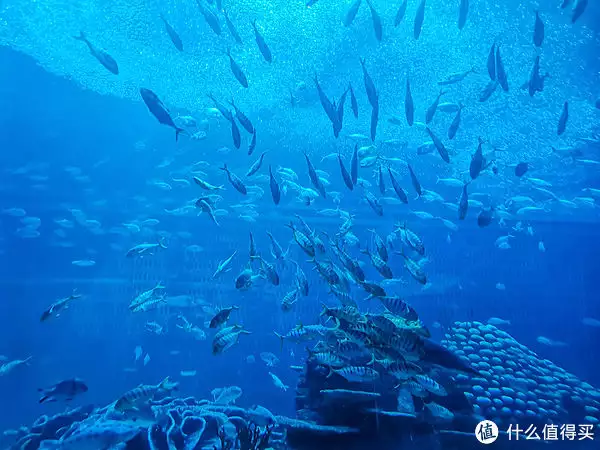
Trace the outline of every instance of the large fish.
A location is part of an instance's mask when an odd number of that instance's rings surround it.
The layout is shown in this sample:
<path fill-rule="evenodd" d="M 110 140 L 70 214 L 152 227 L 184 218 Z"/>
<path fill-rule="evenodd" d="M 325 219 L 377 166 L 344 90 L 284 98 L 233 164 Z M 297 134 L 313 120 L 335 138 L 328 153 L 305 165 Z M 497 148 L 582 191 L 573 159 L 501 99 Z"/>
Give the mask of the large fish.
<path fill-rule="evenodd" d="M 80 379 L 74 378 L 72 379 L 64 380 L 48 388 L 38 389 L 38 390 L 42 395 L 38 403 L 55 402 L 53 401 L 64 400 L 69 401 L 78 395 L 88 391 L 88 386 Z"/>
<path fill-rule="evenodd" d="M 140 88 L 140 93 L 146 105 L 150 111 L 160 123 L 174 128 L 176 132 L 176 141 L 177 141 L 180 133 L 185 133 L 185 130 L 176 126 L 167 108 L 154 92 L 145 88 Z"/>
<path fill-rule="evenodd" d="M 119 72 L 117 61 L 107 53 L 103 50 L 96 47 L 88 40 L 83 31 L 80 31 L 80 36 L 74 36 L 74 39 L 84 42 L 88 47 L 92 55 L 108 70 L 112 73 L 118 76 Z"/>

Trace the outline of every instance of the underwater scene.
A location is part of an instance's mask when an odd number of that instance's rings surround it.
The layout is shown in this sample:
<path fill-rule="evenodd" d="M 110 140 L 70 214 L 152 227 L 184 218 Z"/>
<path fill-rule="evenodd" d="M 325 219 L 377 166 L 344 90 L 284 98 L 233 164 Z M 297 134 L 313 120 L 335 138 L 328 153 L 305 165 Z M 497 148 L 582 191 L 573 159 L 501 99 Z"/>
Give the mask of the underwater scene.
<path fill-rule="evenodd" d="M 600 3 L 595 0 L 34 0 L 0 0 L 0 449 L 131 450 L 469 450 L 488 446 L 499 449 L 600 449 L 600 81 Z"/>

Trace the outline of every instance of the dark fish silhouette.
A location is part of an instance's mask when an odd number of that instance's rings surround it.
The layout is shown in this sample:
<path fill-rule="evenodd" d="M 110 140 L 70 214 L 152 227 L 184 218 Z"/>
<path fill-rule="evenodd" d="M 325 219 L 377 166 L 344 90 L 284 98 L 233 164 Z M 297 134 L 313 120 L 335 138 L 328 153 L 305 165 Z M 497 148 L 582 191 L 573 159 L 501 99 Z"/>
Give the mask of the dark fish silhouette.
<path fill-rule="evenodd" d="M 198 6 L 207 23 L 214 32 L 215 34 L 220 35 L 221 33 L 221 29 L 218 18 L 210 9 L 204 6 L 200 0 L 195 0 Z"/>
<path fill-rule="evenodd" d="M 565 131 L 569 116 L 568 101 L 565 101 L 561 115 L 559 119 L 557 130 L 557 135 L 562 135 Z"/>
<path fill-rule="evenodd" d="M 469 6 L 469 0 L 461 0 L 459 8 L 459 12 L 458 25 L 459 30 L 462 30 L 465 26 L 468 14 Z"/>
<path fill-rule="evenodd" d="M 538 10 L 535 11 L 536 15 L 534 29 L 533 40 L 536 47 L 541 47 L 543 43 L 545 31 L 544 33 L 544 24 L 541 19 Z"/>
<path fill-rule="evenodd" d="M 344 18 L 343 21 L 344 26 L 348 27 L 351 25 L 355 18 L 361 4 L 362 0 L 355 0 L 355 2 L 351 5 Z"/>
<path fill-rule="evenodd" d="M 279 185 L 273 175 L 271 166 L 269 166 L 269 167 L 270 189 L 273 201 L 277 206 L 280 203 L 281 193 Z"/>
<path fill-rule="evenodd" d="M 231 34 L 235 40 L 239 45 L 243 45 L 243 42 L 235 26 L 232 21 L 231 21 L 229 16 L 227 10 L 224 9 L 223 12 L 227 26 Z"/>
<path fill-rule="evenodd" d="M 70 401 L 76 396 L 88 391 L 88 386 L 80 379 L 74 378 L 72 379 L 64 380 L 48 388 L 40 389 L 37 390 L 43 394 L 39 401 L 40 404 L 48 402 L 52 402 L 60 400 Z"/>
<path fill-rule="evenodd" d="M 185 130 L 176 126 L 167 108 L 153 91 L 145 88 L 140 88 L 140 93 L 145 103 L 149 110 L 156 118 L 160 123 L 174 128 L 176 132 L 176 141 L 178 140 L 179 134 L 185 132 Z"/>
<path fill-rule="evenodd" d="M 227 56 L 229 57 L 231 70 L 235 77 L 238 81 L 243 87 L 248 88 L 248 81 L 246 76 L 240 67 L 231 55 L 229 47 L 226 52 Z"/>
<path fill-rule="evenodd" d="M 421 0 L 416 13 L 414 24 L 414 37 L 417 41 L 418 40 L 420 36 L 424 19 L 426 0 Z"/>
<path fill-rule="evenodd" d="M 528 163 L 524 162 L 519 162 L 515 168 L 515 176 L 520 177 L 522 177 L 528 170 Z"/>
<path fill-rule="evenodd" d="M 496 46 L 495 42 L 494 42 L 491 47 L 488 55 L 487 64 L 487 68 L 489 76 L 492 81 L 496 81 L 496 57 L 495 52 Z"/>
<path fill-rule="evenodd" d="M 160 14 L 160 17 L 164 23 L 166 31 L 175 47 L 180 51 L 183 51 L 183 44 L 181 39 L 177 33 L 174 29 L 167 21 L 163 14 Z"/>
<path fill-rule="evenodd" d="M 403 2 L 400 6 L 395 17 L 394 22 L 394 26 L 397 27 L 402 21 L 405 15 L 407 7 L 407 0 L 403 0 Z"/>
<path fill-rule="evenodd" d="M 84 42 L 88 47 L 92 55 L 108 70 L 113 74 L 118 75 L 119 71 L 117 63 L 110 55 L 103 50 L 96 47 L 88 40 L 83 31 L 80 31 L 80 36 L 74 36 L 74 39 Z"/>
<path fill-rule="evenodd" d="M 255 34 L 255 38 L 260 51 L 266 61 L 270 63 L 272 62 L 272 54 L 262 35 L 258 29 L 256 25 L 256 19 L 252 23 Z"/>

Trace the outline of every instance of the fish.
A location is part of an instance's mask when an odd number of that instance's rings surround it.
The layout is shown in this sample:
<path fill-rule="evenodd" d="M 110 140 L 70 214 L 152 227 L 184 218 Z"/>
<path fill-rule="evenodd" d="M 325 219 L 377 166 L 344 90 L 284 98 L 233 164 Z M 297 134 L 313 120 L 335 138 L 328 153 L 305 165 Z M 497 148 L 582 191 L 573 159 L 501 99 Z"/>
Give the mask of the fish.
<path fill-rule="evenodd" d="M 309 173 L 309 177 L 313 185 L 317 190 L 322 197 L 326 199 L 327 195 L 325 189 L 310 160 L 308 155 L 304 150 L 304 154 L 307 164 Z"/>
<path fill-rule="evenodd" d="M 277 205 L 280 203 L 281 196 L 281 192 L 280 187 L 272 172 L 272 168 L 270 164 L 269 166 L 269 184 L 272 198 L 274 203 Z"/>
<path fill-rule="evenodd" d="M 464 106 L 461 101 L 459 108 L 448 130 L 448 137 L 451 141 L 455 137 L 460 125 L 461 119 L 461 114 L 464 107 Z"/>
<path fill-rule="evenodd" d="M 196 0 L 197 5 L 206 22 L 216 35 L 221 35 L 221 29 L 218 18 L 215 13 L 213 13 L 211 9 L 204 6 L 201 0 Z"/>
<path fill-rule="evenodd" d="M 60 400 L 70 401 L 80 394 L 87 392 L 88 388 L 84 381 L 78 378 L 73 378 L 71 379 L 63 380 L 47 388 L 42 388 L 38 389 L 42 396 L 39 400 L 39 404 L 50 402 L 54 402 Z"/>
<path fill-rule="evenodd" d="M 357 100 L 355 95 L 351 84 L 349 84 L 348 91 L 349 89 L 351 100 L 351 108 L 356 119 L 357 118 L 358 118 L 359 113 Z"/>
<path fill-rule="evenodd" d="M 428 109 L 427 108 L 426 115 L 426 124 L 428 124 L 432 121 L 434 117 L 442 95 L 444 95 L 446 92 L 442 90 L 441 89 L 436 99 Z"/>
<path fill-rule="evenodd" d="M 252 135 L 250 143 L 248 147 L 248 156 L 252 155 L 256 147 L 256 129 L 254 129 Z"/>
<path fill-rule="evenodd" d="M 354 184 L 351 175 L 350 175 L 345 167 L 340 153 L 338 151 L 338 160 L 342 177 L 344 183 L 349 190 L 352 191 L 354 187 Z"/>
<path fill-rule="evenodd" d="M 43 322 L 47 320 L 52 317 L 59 317 L 62 310 L 67 309 L 70 303 L 74 300 L 82 298 L 82 295 L 76 293 L 75 289 L 72 294 L 69 296 L 58 300 L 48 307 L 42 314 L 40 318 L 40 322 Z"/>
<path fill-rule="evenodd" d="M 74 39 L 84 42 L 88 47 L 92 55 L 108 70 L 115 75 L 119 75 L 119 70 L 118 65 L 114 58 L 105 51 L 94 46 L 87 38 L 83 31 L 80 31 L 80 36 L 73 36 Z"/>
<path fill-rule="evenodd" d="M 398 10 L 395 16 L 394 21 L 394 27 L 396 27 L 401 23 L 404 18 L 406 12 L 408 0 L 403 0 L 403 1 Z"/>
<path fill-rule="evenodd" d="M 247 132 L 254 135 L 255 134 L 255 130 L 251 122 L 248 118 L 235 104 L 233 99 L 229 102 L 232 107 L 233 107 L 235 112 L 235 116 L 243 127 L 245 128 Z"/>
<path fill-rule="evenodd" d="M 426 0 L 421 0 L 419 4 L 417 9 L 415 18 L 414 23 L 413 33 L 415 40 L 419 39 L 421 33 L 424 20 L 425 8 L 426 4 Z"/>
<path fill-rule="evenodd" d="M 187 132 L 184 129 L 176 126 L 167 108 L 166 107 L 154 92 L 146 88 L 140 88 L 140 93 L 144 102 L 149 110 L 160 123 L 166 125 L 175 129 L 175 136 L 177 142 L 180 134 Z"/>
<path fill-rule="evenodd" d="M 450 75 L 444 80 L 436 83 L 441 86 L 450 85 L 458 83 L 462 81 L 471 73 L 476 73 L 475 68 L 472 68 L 466 72 L 454 73 Z M 445 112 L 454 112 L 458 109 L 458 105 L 454 104 L 449 104 L 446 103 L 438 105 L 439 109 Z M 454 105 L 455 110 L 447 106 L 445 105 Z"/>
<path fill-rule="evenodd" d="M 476 151 L 472 157 L 470 163 L 469 170 L 470 176 L 472 180 L 476 179 L 484 168 L 485 162 L 482 151 L 482 147 L 484 140 L 479 136 L 479 143 Z"/>
<path fill-rule="evenodd" d="M 495 52 L 496 48 L 496 43 L 494 42 L 491 47 L 488 55 L 487 62 L 487 66 L 488 74 L 492 82 L 496 81 L 496 56 Z"/>
<path fill-rule="evenodd" d="M 483 209 L 478 216 L 477 221 L 479 227 L 481 228 L 486 227 L 491 224 L 492 221 L 494 217 L 495 209 L 496 208 L 491 207 L 489 208 Z"/>
<path fill-rule="evenodd" d="M 588 0 L 577 0 L 577 2 L 574 7 L 573 10 L 572 14 L 571 21 L 573 24 L 581 17 L 585 10 L 587 6 L 588 2 Z"/>
<path fill-rule="evenodd" d="M 497 79 L 500 85 L 505 92 L 509 92 L 509 87 L 508 83 L 507 76 L 501 56 L 500 51 L 500 47 L 496 45 L 496 73 Z"/>
<path fill-rule="evenodd" d="M 515 167 L 515 176 L 520 177 L 522 177 L 528 170 L 528 163 L 524 162 L 519 162 Z"/>
<path fill-rule="evenodd" d="M 235 26 L 231 20 L 228 13 L 228 10 L 224 9 L 222 11 L 228 28 L 230 33 L 234 39 L 239 45 L 243 45 L 243 42 Z"/>
<path fill-rule="evenodd" d="M 405 191 L 401 187 L 396 179 L 393 174 L 390 167 L 388 165 L 388 172 L 393 189 L 397 196 L 404 204 L 408 204 L 408 198 Z"/>
<path fill-rule="evenodd" d="M 211 184 L 207 182 L 196 176 L 195 175 L 192 179 L 197 185 L 206 190 L 210 191 L 225 190 L 224 186 L 223 185 L 217 186 Z"/>
<path fill-rule="evenodd" d="M 264 158 L 265 154 L 269 151 L 264 151 L 260 156 L 251 166 L 246 174 L 247 178 L 257 173 L 260 169 L 262 165 Z"/>
<path fill-rule="evenodd" d="M 351 5 L 344 17 L 343 19 L 343 23 L 345 27 L 349 27 L 352 23 L 354 20 L 362 2 L 362 0 L 355 0 Z"/>
<path fill-rule="evenodd" d="M 355 145 L 355 146 L 351 160 L 351 171 L 350 173 L 352 182 L 355 187 L 357 185 L 358 177 L 358 168 L 359 164 L 358 149 L 358 145 Z"/>
<path fill-rule="evenodd" d="M 255 39 L 262 55 L 265 60 L 270 63 L 272 62 L 272 53 L 260 31 L 258 29 L 256 24 L 256 20 L 251 22 L 251 23 L 255 33 Z"/>
<path fill-rule="evenodd" d="M 499 85 L 498 81 L 490 81 L 483 90 L 479 98 L 479 102 L 483 102 L 487 101 L 496 90 Z"/>
<path fill-rule="evenodd" d="M 405 115 L 408 125 L 411 126 L 414 124 L 414 104 L 411 91 L 409 77 L 407 76 L 406 84 L 405 99 Z"/>
<path fill-rule="evenodd" d="M 381 19 L 374 7 L 371 1 L 372 0 L 366 0 L 370 10 L 372 18 L 372 22 L 375 35 L 377 40 L 380 42 L 382 41 L 382 26 Z"/>
<path fill-rule="evenodd" d="M 206 95 L 212 100 L 215 105 L 216 108 L 226 120 L 231 121 L 229 122 L 233 121 L 233 116 L 230 110 L 228 109 L 221 103 L 210 93 Z"/>
<path fill-rule="evenodd" d="M 445 162 L 450 163 L 449 155 L 447 150 L 441 140 L 433 133 L 429 127 L 427 127 L 426 130 L 433 142 L 440 155 Z"/>
<path fill-rule="evenodd" d="M 153 244 L 147 243 L 139 244 L 135 246 L 128 250 L 125 257 L 145 256 L 147 254 L 152 255 L 155 250 L 162 249 L 167 249 L 164 238 L 160 238 L 159 243 L 151 243 Z"/>
<path fill-rule="evenodd" d="M 224 260 L 220 262 L 212 277 L 214 279 L 215 279 L 222 274 L 230 271 L 233 259 L 237 253 L 237 249 L 233 254 Z"/>
<path fill-rule="evenodd" d="M 382 204 L 379 201 L 372 193 L 366 190 L 365 189 L 364 196 L 364 197 L 367 202 L 373 211 L 379 216 L 383 216 L 384 212 Z"/>
<path fill-rule="evenodd" d="M 229 181 L 234 188 L 239 192 L 244 195 L 247 195 L 247 188 L 239 177 L 233 173 L 228 169 L 227 164 L 223 164 L 225 165 L 219 170 L 223 170 L 227 175 Z"/>
<path fill-rule="evenodd" d="M 115 402 L 114 407 L 115 410 L 123 412 L 132 410 L 138 405 L 154 398 L 157 392 L 162 391 L 169 392 L 177 388 L 178 383 L 172 383 L 167 376 L 157 386 L 149 385 L 141 385 L 125 393 Z"/>
<path fill-rule="evenodd" d="M 227 48 L 226 54 L 229 58 L 230 64 L 230 68 L 232 72 L 237 80 L 244 88 L 248 88 L 249 84 L 248 85 L 248 80 L 246 76 L 241 68 L 231 55 L 231 48 Z"/>
<path fill-rule="evenodd" d="M 467 187 L 469 183 L 465 183 L 463 187 L 462 193 L 459 202 L 458 216 L 459 220 L 464 220 L 466 217 L 468 210 L 468 196 Z"/>
<path fill-rule="evenodd" d="M 535 18 L 533 38 L 534 45 L 539 48 L 542 47 L 543 42 L 544 38 L 544 24 L 539 15 L 539 10 L 535 10 Z"/>
<path fill-rule="evenodd" d="M 239 129 L 236 123 L 235 119 L 232 118 L 231 123 L 231 129 L 232 137 L 234 144 L 234 146 L 238 149 L 240 148 L 241 144 L 241 137 Z"/>
<path fill-rule="evenodd" d="M 569 116 L 569 110 L 568 101 L 565 101 L 563 107 L 559 120 L 557 128 L 557 133 L 560 137 L 565 131 Z"/>
<path fill-rule="evenodd" d="M 469 0 L 462 0 L 460 1 L 459 12 L 458 25 L 459 31 L 463 29 L 466 23 L 469 9 Z"/>
<path fill-rule="evenodd" d="M 365 61 L 364 57 L 359 59 L 361 64 L 363 75 L 363 79 L 367 95 L 369 102 L 373 109 L 378 108 L 379 103 L 378 102 L 378 95 L 373 81 L 366 68 Z"/>
<path fill-rule="evenodd" d="M 372 141 L 375 141 L 376 135 L 376 131 L 378 122 L 379 112 L 379 106 L 372 108 L 370 131 L 370 136 Z"/>
<path fill-rule="evenodd" d="M 422 190 L 421 185 L 413 170 L 411 165 L 409 164 L 406 166 L 408 166 L 412 184 L 419 197 L 422 195 Z"/>
<path fill-rule="evenodd" d="M 176 49 L 180 51 L 181 53 L 183 50 L 183 45 L 182 41 L 180 37 L 174 29 L 168 22 L 162 13 L 160 15 L 161 20 L 164 22 L 165 29 Z"/>
<path fill-rule="evenodd" d="M 232 311 L 239 310 L 239 307 L 235 305 L 230 307 L 221 309 L 219 312 L 214 315 L 209 324 L 209 328 L 219 328 L 225 324 L 229 319 L 230 315 Z"/>

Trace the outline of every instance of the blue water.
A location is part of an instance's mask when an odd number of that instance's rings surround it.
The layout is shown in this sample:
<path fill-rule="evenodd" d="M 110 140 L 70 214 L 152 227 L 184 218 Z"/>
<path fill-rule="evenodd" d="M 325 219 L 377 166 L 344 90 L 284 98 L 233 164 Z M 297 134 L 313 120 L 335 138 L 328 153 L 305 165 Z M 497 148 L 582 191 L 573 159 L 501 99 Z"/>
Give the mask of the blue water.
<path fill-rule="evenodd" d="M 319 215 L 317 211 L 335 206 L 319 199 L 310 208 L 293 201 L 294 194 L 285 195 L 278 212 L 271 202 L 267 183 L 261 183 L 266 195 L 257 202 L 260 213 L 254 224 L 237 218 L 237 212 L 221 218 L 219 229 L 204 215 L 170 216 L 163 212 L 202 194 L 194 185 L 165 192 L 147 183 L 157 177 L 169 182 L 169 172 L 201 160 L 209 161 L 214 184 L 226 184 L 223 206 L 241 200 L 216 169 L 225 161 L 241 175 L 264 149 L 270 149 L 268 164 L 295 168 L 303 185 L 309 186 L 300 139 L 279 150 L 283 130 L 278 130 L 271 142 L 262 142 L 251 159 L 235 149 L 225 155 L 214 151 L 221 146 L 232 147 L 228 126 L 222 126 L 194 147 L 184 135 L 176 144 L 172 130 L 157 123 L 141 102 L 99 94 L 44 70 L 30 56 L 0 47 L 0 209 L 19 207 L 41 219 L 40 238 L 24 239 L 16 235 L 20 218 L 3 215 L 0 221 L 0 354 L 12 359 L 32 357 L 31 363 L 0 379 L 0 414 L 0 430 L 31 424 L 40 415 L 65 410 L 62 403 L 38 405 L 38 389 L 73 376 L 84 378 L 90 390 L 73 404 L 106 405 L 140 383 L 156 384 L 168 374 L 179 381 L 182 395 L 208 399 L 213 388 L 234 385 L 242 387 L 244 405 L 260 404 L 279 414 L 294 416 L 294 389 L 298 374 L 287 367 L 305 360 L 304 345 L 285 344 L 282 352 L 273 331 L 284 332 L 301 323 L 313 323 L 327 297 L 327 288 L 292 241 L 290 230 L 283 226 L 298 213 L 314 228 L 334 236 L 341 221 Z M 406 271 L 403 277 L 411 284 L 405 300 L 411 301 L 438 341 L 454 321 L 477 320 L 499 317 L 512 321 L 505 329 L 520 342 L 593 386 L 600 386 L 599 357 L 600 328 L 582 325 L 583 317 L 600 318 L 597 271 L 600 252 L 598 202 L 593 211 L 524 219 L 534 230 L 534 237 L 520 231 L 511 242 L 512 249 L 502 251 L 493 242 L 517 222 L 511 220 L 504 229 L 496 222 L 486 229 L 477 228 L 475 208 L 457 232 L 451 232 L 438 221 L 419 220 L 399 210 L 403 207 L 389 204 L 383 218 L 377 218 L 356 192 L 345 195 L 339 207 L 357 215 L 354 233 L 366 243 L 374 226 L 383 237 L 392 231 L 394 223 L 408 219 L 426 243 L 430 260 L 427 270 L 432 286 L 427 290 L 416 289 Z M 233 320 L 252 332 L 224 355 L 211 355 L 211 336 L 200 342 L 176 328 L 178 310 L 169 307 L 136 316 L 127 310 L 131 298 L 162 280 L 167 285 L 168 295 L 192 295 L 214 305 L 241 305 Z M 249 233 L 253 231 L 258 249 L 267 254 L 269 242 L 264 230 L 270 230 L 292 257 L 301 263 L 312 287 L 310 297 L 301 299 L 293 313 L 281 313 L 279 302 L 292 286 L 293 266 L 281 269 L 282 284 L 277 288 L 261 282 L 247 292 L 237 292 L 232 282 L 245 263 L 236 259 L 233 270 L 215 282 L 211 278 L 217 263 L 235 251 L 247 254 Z M 125 259 L 126 250 L 139 242 L 155 242 L 156 235 L 134 238 L 107 233 L 96 235 L 77 225 L 67 231 L 72 248 L 55 247 L 55 219 L 70 218 L 68 208 L 82 209 L 88 218 L 100 221 L 104 231 L 142 216 L 161 220 L 156 229 L 169 231 L 168 249 L 141 260 Z M 321 157 L 336 150 L 329 126 L 320 149 L 313 144 L 310 151 L 314 164 L 331 175 L 332 190 L 344 192 L 336 160 L 319 162 Z M 54 320 L 40 324 L 39 315 L 56 299 L 67 296 L 75 288 L 86 297 Z M 417 161 L 421 183 L 456 203 L 460 192 L 436 184 L 436 168 Z M 271 351 L 281 359 L 275 373 L 291 388 L 285 392 L 275 387 L 258 353 Z M 600 188 L 599 168 L 590 168 L 581 179 L 560 186 L 566 192 L 578 192 L 584 187 Z M 151 319 L 169 326 L 167 335 L 157 336 L 144 331 L 144 324 Z M 147 366 L 134 362 L 134 347 L 139 346 L 152 358 Z M 541 335 L 568 344 L 564 347 L 547 347 L 535 341 Z M 75 181 L 64 169 L 77 166 L 90 182 Z M 97 263 L 92 267 L 76 267 L 70 261 L 91 258 Z M 422 203 L 414 208 L 440 214 L 440 207 Z M 176 158 L 171 168 L 156 169 L 166 156 Z M 145 210 L 132 197 L 145 196 L 153 206 Z M 399 257 L 393 257 L 391 267 L 396 274 L 404 271 Z M 315 102 L 315 121 L 326 120 L 320 106 Z M 197 370 L 196 377 L 181 378 L 181 370 Z M 185 311 L 186 317 L 203 327 L 193 311 Z M 353 83 L 363 97 L 362 79 L 356 76 Z M 193 244 L 203 247 L 200 253 L 191 253 L 186 247 Z M 598 64 L 598 53 L 589 55 L 590 65 Z M 399 83 L 398 99 L 404 96 L 403 83 Z M 414 196 L 406 176 L 403 185 Z M 190 233 L 190 238 L 177 237 L 178 232 Z M 539 240 L 544 242 L 545 252 L 538 251 Z M 370 267 L 369 278 L 380 279 Z M 255 355 L 256 362 L 248 363 L 247 355 Z M 506 290 L 496 289 L 496 283 L 504 283 Z M 26 175 L 14 172 L 28 166 Z M 344 151 L 349 161 L 350 143 Z M 453 211 L 446 215 L 456 222 Z M 124 252 L 110 247 L 116 243 Z M 48 178 L 31 179 L 32 174 Z"/>

